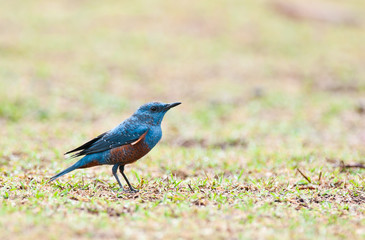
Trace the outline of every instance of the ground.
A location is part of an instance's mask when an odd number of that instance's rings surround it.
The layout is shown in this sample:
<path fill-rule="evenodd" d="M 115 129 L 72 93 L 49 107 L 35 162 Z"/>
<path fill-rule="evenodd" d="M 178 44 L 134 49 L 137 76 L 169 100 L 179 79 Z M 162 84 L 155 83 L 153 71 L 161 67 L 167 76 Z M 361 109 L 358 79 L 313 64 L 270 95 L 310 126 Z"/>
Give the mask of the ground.
<path fill-rule="evenodd" d="M 6 1 L 0 9 L 0 151 L 0 239 L 99 239 L 182 239 L 365 239 L 365 214 L 364 171 L 361 167 L 365 160 L 365 5 L 364 0 L 334 1 L 252 1 L 118 1 Z M 126 173 L 133 185 L 141 190 L 136 194 L 121 192 L 108 166 L 75 171 L 49 184 L 49 178 L 73 163 L 76 159 L 65 159 L 63 153 L 117 125 L 143 103 L 155 100 L 184 103 L 166 114 L 163 124 L 163 138 L 150 154 L 134 164 L 126 166 Z"/>

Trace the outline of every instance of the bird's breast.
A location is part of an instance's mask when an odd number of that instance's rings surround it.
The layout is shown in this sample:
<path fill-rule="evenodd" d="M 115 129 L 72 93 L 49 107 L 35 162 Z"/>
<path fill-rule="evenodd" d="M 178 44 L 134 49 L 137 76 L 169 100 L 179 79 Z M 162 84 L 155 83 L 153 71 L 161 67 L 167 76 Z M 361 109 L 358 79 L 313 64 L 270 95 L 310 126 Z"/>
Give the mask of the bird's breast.
<path fill-rule="evenodd" d="M 154 127 L 149 129 L 146 135 L 145 140 L 145 141 L 151 149 L 158 143 L 162 136 L 161 126 L 154 126 Z"/>

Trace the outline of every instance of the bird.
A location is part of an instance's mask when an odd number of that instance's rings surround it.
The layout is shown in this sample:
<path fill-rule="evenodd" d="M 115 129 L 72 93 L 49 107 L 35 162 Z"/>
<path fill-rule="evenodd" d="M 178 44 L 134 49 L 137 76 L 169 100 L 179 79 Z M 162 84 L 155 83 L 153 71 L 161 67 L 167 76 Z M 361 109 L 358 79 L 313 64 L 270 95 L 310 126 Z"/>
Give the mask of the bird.
<path fill-rule="evenodd" d="M 126 191 L 120 181 L 117 174 L 118 168 L 131 192 L 139 192 L 130 183 L 124 172 L 125 165 L 133 163 L 144 156 L 160 141 L 162 134 L 161 123 L 167 111 L 181 104 L 181 102 L 170 103 L 154 102 L 150 102 L 141 106 L 128 118 L 112 129 L 98 136 L 78 147 L 65 153 L 65 155 L 73 153 L 72 158 L 83 156 L 79 161 L 50 178 L 50 182 L 58 178 L 77 169 L 88 168 L 101 165 L 113 165 L 112 169 L 112 173 L 121 188 Z"/>

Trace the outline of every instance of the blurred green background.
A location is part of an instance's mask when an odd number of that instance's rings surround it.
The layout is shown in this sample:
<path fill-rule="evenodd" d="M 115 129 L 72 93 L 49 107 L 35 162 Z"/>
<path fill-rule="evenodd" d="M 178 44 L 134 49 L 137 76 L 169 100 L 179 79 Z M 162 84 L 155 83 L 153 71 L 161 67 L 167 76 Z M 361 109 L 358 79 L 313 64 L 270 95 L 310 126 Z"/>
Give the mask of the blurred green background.
<path fill-rule="evenodd" d="M 12 211 L 27 215 L 37 202 L 20 208 L 9 208 L 12 199 L 17 206 L 19 197 L 7 195 L 10 188 L 17 192 L 24 176 L 31 176 L 41 184 L 50 176 L 73 162 L 62 158 L 64 152 L 113 127 L 131 114 L 140 105 L 149 101 L 184 102 L 181 106 L 168 113 L 163 124 L 164 134 L 160 147 L 142 162 L 130 167 L 136 176 L 143 176 L 150 180 L 176 172 L 182 174 L 182 179 L 225 173 L 233 179 L 243 172 L 251 180 L 283 175 L 283 179 L 278 181 L 292 183 L 300 180 L 294 169 L 299 166 L 308 169 L 317 175 L 321 171 L 328 173 L 330 179 L 356 182 L 357 189 L 364 189 L 363 172 L 356 170 L 345 175 L 332 175 L 333 165 L 341 161 L 347 163 L 364 161 L 365 151 L 365 0 L 277 1 L 272 0 L 154 1 L 143 0 L 129 1 L 70 1 L 2 1 L 0 5 L 0 135 L 0 168 L 2 193 L 1 226 L 23 236 L 24 232 L 11 223 L 3 223 Z M 348 222 L 312 232 L 307 237 L 356 237 L 357 220 L 365 218 L 363 205 L 345 218 Z M 265 233 L 256 237 L 274 237 L 281 234 L 291 239 L 299 224 L 283 233 L 279 230 L 284 225 L 258 222 L 254 219 L 251 223 L 260 228 L 246 234 Z M 100 176 L 112 184 L 108 168 L 75 173 L 81 179 L 82 174 L 93 173 L 93 179 Z M 206 236 L 236 237 L 242 224 L 231 231 L 215 229 Z M 157 230 L 153 228 L 146 236 L 176 236 L 167 229 Z M 42 226 L 33 231 L 53 229 L 28 219 L 22 226 Z M 319 210 L 319 222 L 329 220 Z M 191 229 L 191 238 L 203 236 Z M 75 237 L 80 236 L 71 230 L 67 236 Z M 93 227 L 105 226 L 95 220 Z M 223 203 L 229 210 L 237 206 Z M 48 215 L 43 208 L 39 217 Z M 126 236 L 117 231 L 113 236 Z M 150 206 L 141 206 L 151 212 Z M 184 219 L 177 213 L 182 225 Z M 321 225 L 314 221 L 312 227 Z M 212 199 L 212 207 L 218 203 Z M 294 217 L 290 213 L 283 218 Z M 77 222 L 83 222 L 73 215 Z M 56 190 L 50 186 L 49 192 Z"/>

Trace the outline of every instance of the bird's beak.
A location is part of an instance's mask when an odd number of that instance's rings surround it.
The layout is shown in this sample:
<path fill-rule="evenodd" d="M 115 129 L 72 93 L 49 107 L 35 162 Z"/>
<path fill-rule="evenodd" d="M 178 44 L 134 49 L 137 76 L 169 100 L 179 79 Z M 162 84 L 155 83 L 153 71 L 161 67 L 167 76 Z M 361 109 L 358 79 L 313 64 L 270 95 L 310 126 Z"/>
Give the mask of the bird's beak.
<path fill-rule="evenodd" d="M 167 110 L 168 110 L 181 104 L 181 102 L 175 102 L 177 103 L 166 104 L 168 105 L 164 108 Z"/>

